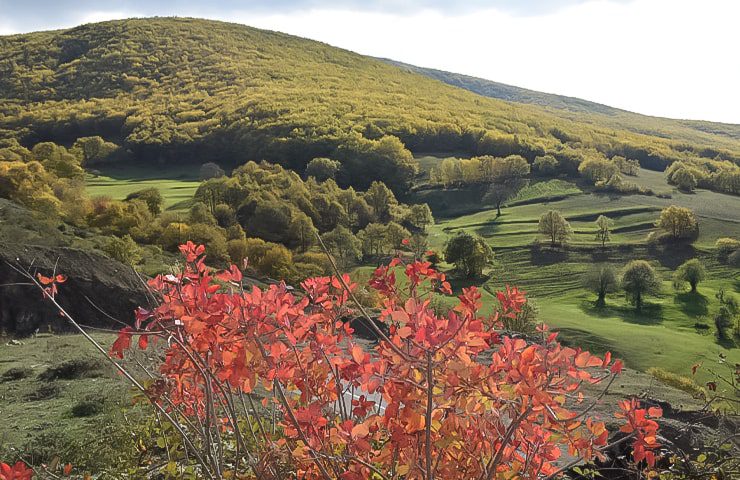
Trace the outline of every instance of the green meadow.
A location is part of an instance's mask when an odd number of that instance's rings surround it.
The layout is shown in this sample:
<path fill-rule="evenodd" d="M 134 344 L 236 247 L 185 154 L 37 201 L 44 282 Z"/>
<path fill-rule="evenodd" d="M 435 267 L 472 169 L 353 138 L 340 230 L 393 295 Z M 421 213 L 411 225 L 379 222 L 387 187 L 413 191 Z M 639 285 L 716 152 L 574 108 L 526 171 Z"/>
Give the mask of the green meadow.
<path fill-rule="evenodd" d="M 97 174 L 88 173 L 86 177 L 86 191 L 91 197 L 98 196 L 108 196 L 115 200 L 123 200 L 131 193 L 146 188 L 157 188 L 164 197 L 164 209 L 176 211 L 189 208 L 192 198 L 200 183 L 197 165 L 173 165 L 161 168 L 162 169 L 138 165 L 100 167 Z"/>
<path fill-rule="evenodd" d="M 690 195 L 674 191 L 665 182 L 662 173 L 642 170 L 640 176 L 628 179 L 659 192 L 670 192 L 671 198 L 641 195 L 607 195 L 585 191 L 572 182 L 558 179 L 533 183 L 520 192 L 498 216 L 495 209 L 481 204 L 480 197 L 463 189 L 418 191 L 419 198 L 430 200 L 438 222 L 430 229 L 429 242 L 432 249 L 443 250 L 446 241 L 457 232 L 463 230 L 481 235 L 494 250 L 497 259 L 482 283 L 485 307 L 489 309 L 496 303 L 494 292 L 508 285 L 517 285 L 527 291 L 539 309 L 539 319 L 560 331 L 563 341 L 599 352 L 609 350 L 624 359 L 627 365 L 641 371 L 656 366 L 686 376 L 694 363 L 716 364 L 721 353 L 731 362 L 740 362 L 740 349 L 734 340 L 718 341 L 712 319 L 720 304 L 714 296 L 720 288 L 733 293 L 740 292 L 740 271 L 718 262 L 713 246 L 717 238 L 740 235 L 740 198 L 702 190 Z M 608 295 L 606 308 L 594 307 L 595 296 L 583 287 L 583 276 L 594 264 L 608 263 L 619 269 L 632 259 L 646 259 L 653 265 L 664 281 L 660 295 L 651 298 L 639 314 L 620 292 Z M 649 246 L 646 239 L 664 207 L 673 204 L 692 208 L 699 218 L 700 236 L 693 245 Z M 548 242 L 538 231 L 538 218 L 549 209 L 560 211 L 570 223 L 573 232 L 566 248 L 549 248 Z M 698 294 L 674 290 L 671 280 L 672 272 L 683 262 L 697 256 L 707 268 L 709 278 L 700 284 Z M 595 220 L 601 214 L 613 220 L 611 239 L 603 249 L 595 239 Z"/>

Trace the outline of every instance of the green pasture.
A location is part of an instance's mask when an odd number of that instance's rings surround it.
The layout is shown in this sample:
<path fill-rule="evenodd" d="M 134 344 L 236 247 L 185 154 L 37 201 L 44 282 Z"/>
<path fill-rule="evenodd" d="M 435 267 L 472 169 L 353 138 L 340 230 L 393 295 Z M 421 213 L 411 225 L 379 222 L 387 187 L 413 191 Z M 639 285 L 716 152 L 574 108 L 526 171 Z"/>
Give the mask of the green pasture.
<path fill-rule="evenodd" d="M 121 200 L 131 193 L 141 189 L 153 187 L 158 189 L 164 198 L 164 208 L 168 210 L 180 210 L 187 209 L 190 205 L 194 194 L 200 184 L 198 173 L 199 167 L 194 165 L 171 165 L 164 167 L 152 167 L 136 165 L 131 165 L 123 167 L 113 167 L 99 168 L 99 175 L 88 174 L 86 178 L 86 189 L 89 196 L 108 196 L 116 200 Z"/>

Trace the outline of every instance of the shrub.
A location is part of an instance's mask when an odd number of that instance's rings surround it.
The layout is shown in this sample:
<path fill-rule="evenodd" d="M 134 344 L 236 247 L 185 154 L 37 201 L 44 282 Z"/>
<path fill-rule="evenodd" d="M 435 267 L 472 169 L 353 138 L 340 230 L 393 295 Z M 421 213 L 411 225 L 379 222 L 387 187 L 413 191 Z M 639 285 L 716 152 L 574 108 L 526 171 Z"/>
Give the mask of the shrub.
<path fill-rule="evenodd" d="M 715 245 L 716 250 L 717 248 L 718 255 L 722 258 L 728 257 L 730 255 L 734 252 L 740 249 L 740 241 L 734 238 L 723 237 L 716 240 Z"/>
<path fill-rule="evenodd" d="M 658 275 L 650 264 L 643 260 L 633 260 L 626 265 L 622 274 L 621 284 L 623 289 L 626 293 L 628 299 L 636 308 L 639 312 L 643 304 L 643 299 L 645 295 L 656 294 L 660 289 L 660 281 Z"/>
<path fill-rule="evenodd" d="M 141 249 L 136 242 L 132 239 L 130 235 L 125 235 L 121 238 L 113 236 L 103 248 L 104 252 L 108 254 L 112 258 L 127 265 L 136 265 L 142 260 L 142 253 Z"/>
<path fill-rule="evenodd" d="M 14 367 L 5 371 L 0 377 L 0 382 L 6 382 L 20 380 L 31 376 L 32 372 L 31 368 L 25 367 Z"/>
<path fill-rule="evenodd" d="M 39 385 L 36 389 L 25 396 L 25 399 L 29 401 L 40 401 L 52 399 L 58 397 L 61 393 L 61 387 L 57 383 L 51 382 L 53 383 L 46 383 Z"/>
<path fill-rule="evenodd" d="M 103 372 L 103 366 L 99 360 L 88 358 L 79 358 L 65 361 L 55 366 L 50 367 L 38 376 L 39 380 L 50 381 L 61 379 L 66 380 L 71 380 L 83 378 L 95 378 L 101 376 Z"/>
<path fill-rule="evenodd" d="M 103 412 L 105 405 L 105 397 L 98 395 L 91 395 L 80 401 L 72 407 L 71 412 L 72 416 L 77 417 L 88 417 L 97 415 Z"/>
<path fill-rule="evenodd" d="M 477 235 L 466 232 L 460 232 L 448 241 L 445 247 L 444 256 L 448 262 L 455 264 L 457 270 L 467 277 L 472 278 L 481 276 L 485 267 L 493 261 L 494 255 L 493 251 L 483 238 Z"/>
<path fill-rule="evenodd" d="M 703 388 L 696 384 L 692 378 L 676 374 L 659 367 L 650 367 L 646 372 L 655 378 L 665 384 L 690 394 L 696 397 L 700 397 L 703 396 L 704 392 Z"/>
<path fill-rule="evenodd" d="M 173 426 L 187 425 L 188 456 L 173 448 L 174 462 L 197 462 L 198 468 L 216 478 L 223 461 L 205 452 L 224 451 L 229 465 L 240 465 L 239 440 L 250 436 L 239 428 L 241 415 L 229 408 L 218 409 L 223 421 L 216 429 L 204 422 L 219 405 L 228 405 L 235 395 L 250 398 L 255 389 L 267 384 L 274 394 L 275 426 L 278 436 L 266 435 L 246 454 L 258 465 L 279 465 L 289 461 L 297 478 L 356 479 L 393 476 L 395 472 L 408 479 L 408 461 L 423 465 L 433 477 L 451 480 L 494 476 L 499 471 L 526 479 L 556 474 L 562 447 L 575 456 L 589 458 L 609 440 L 605 422 L 574 413 L 566 397 L 577 396 L 583 383 L 599 383 L 621 372 L 622 363 L 563 346 L 543 327 L 536 343 L 498 335 L 499 320 L 481 313 L 481 293 L 474 287 L 464 289 L 453 310 L 440 317 L 427 305 L 431 295 L 452 295 L 446 276 L 417 261 L 395 270 L 400 259 L 375 270 L 369 282 L 385 309 L 378 319 L 388 330 L 376 329 L 380 340 L 369 352 L 355 342 L 350 324 L 339 321 L 351 294 L 350 276 L 312 278 L 303 283 L 303 295 L 296 295 L 281 284 L 245 292 L 219 289 L 224 281 L 237 285 L 243 280 L 238 269 L 214 272 L 203 263 L 204 247 L 188 244 L 181 248 L 187 262 L 184 271 L 166 281 L 161 277 L 150 282 L 163 302 L 148 313 L 140 332 L 166 339 L 176 335 L 183 341 L 167 343 L 160 377 L 146 393 Z M 620 402 L 618 416 L 633 433 L 633 459 L 653 465 L 660 408 L 643 409 L 634 399 Z M 521 290 L 510 288 L 495 294 L 499 302 L 498 318 L 516 316 L 527 301 Z M 132 328 L 122 330 L 109 353 L 121 359 L 132 346 Z M 384 410 L 377 407 L 374 395 L 382 393 Z M 337 390 L 339 386 L 353 393 L 351 400 Z M 247 476 L 252 463 L 240 462 Z M 285 443 L 295 443 L 297 448 L 282 450 Z M 265 478 L 286 478 L 268 471 Z M 142 349 L 152 342 L 136 342 Z M 398 271 L 405 277 L 397 285 Z"/>
<path fill-rule="evenodd" d="M 674 274 L 674 286 L 681 288 L 684 283 L 689 283 L 692 292 L 696 292 L 698 283 L 706 278 L 706 270 L 698 259 L 690 259 L 678 267 L 678 268 Z"/>

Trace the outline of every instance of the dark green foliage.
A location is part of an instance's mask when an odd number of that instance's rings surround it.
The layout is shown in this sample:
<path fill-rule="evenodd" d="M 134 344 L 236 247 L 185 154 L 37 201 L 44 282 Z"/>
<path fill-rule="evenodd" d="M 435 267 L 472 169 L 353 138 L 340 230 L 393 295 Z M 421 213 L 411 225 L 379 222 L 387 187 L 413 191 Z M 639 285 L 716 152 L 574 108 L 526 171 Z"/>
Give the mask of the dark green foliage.
<path fill-rule="evenodd" d="M 642 308 L 644 296 L 658 293 L 660 289 L 660 280 L 657 274 L 653 268 L 647 261 L 641 260 L 633 260 L 626 265 L 622 273 L 621 285 L 626 294 L 629 301 L 635 306 L 638 311 Z"/>
<path fill-rule="evenodd" d="M 112 237 L 102 249 L 112 258 L 127 265 L 136 265 L 142 260 L 142 253 L 141 249 L 129 234 L 122 237 Z"/>
<path fill-rule="evenodd" d="M 26 378 L 32 375 L 32 371 L 30 368 L 20 367 L 14 367 L 5 371 L 0 377 L 0 382 L 7 382 L 19 380 Z"/>
<path fill-rule="evenodd" d="M 50 367 L 38 376 L 39 380 L 50 381 L 61 379 L 62 380 L 71 380 L 83 378 L 92 378 L 101 376 L 103 372 L 103 366 L 98 359 L 84 358 L 77 358 L 75 359 L 67 360 L 57 365 Z"/>
<path fill-rule="evenodd" d="M 469 278 L 473 278 L 481 276 L 485 267 L 493 261 L 494 254 L 490 247 L 480 236 L 464 232 L 460 232 L 448 241 L 446 245 L 444 254 L 446 261 L 455 264 L 456 268 L 464 275 Z"/>
<path fill-rule="evenodd" d="M 127 196 L 125 200 L 127 201 L 136 200 L 142 200 L 147 206 L 152 214 L 157 215 L 162 212 L 163 198 L 158 189 L 154 188 L 147 188 L 132 193 Z"/>
<path fill-rule="evenodd" d="M 217 164 L 212 162 L 208 162 L 201 166 L 199 172 L 199 176 L 201 180 L 206 180 L 214 178 L 219 178 L 225 175 L 224 170 Z"/>
<path fill-rule="evenodd" d="M 340 162 L 326 158 L 314 158 L 307 165 L 305 173 L 306 177 L 312 177 L 321 182 L 330 179 L 336 180 L 337 171 L 338 172 L 341 166 Z"/>
<path fill-rule="evenodd" d="M 97 415 L 103 412 L 105 405 L 105 397 L 98 395 L 88 395 L 86 398 L 76 403 L 71 410 L 71 414 L 75 417 L 88 417 Z"/>
<path fill-rule="evenodd" d="M 583 283 L 585 288 L 597 294 L 597 298 L 596 305 L 600 307 L 604 307 L 607 294 L 617 291 L 619 284 L 616 272 L 610 265 L 595 265 L 584 277 Z"/>
<path fill-rule="evenodd" d="M 51 399 L 56 398 L 60 396 L 62 390 L 60 386 L 56 382 L 47 383 L 39 384 L 37 388 L 33 391 L 29 393 L 24 398 L 29 401 L 42 401 Z"/>
<path fill-rule="evenodd" d="M 690 286 L 691 292 L 696 292 L 698 283 L 705 279 L 707 275 L 706 269 L 698 259 L 694 258 L 687 261 L 680 265 L 674 274 L 674 285 L 680 288 L 687 282 Z"/>

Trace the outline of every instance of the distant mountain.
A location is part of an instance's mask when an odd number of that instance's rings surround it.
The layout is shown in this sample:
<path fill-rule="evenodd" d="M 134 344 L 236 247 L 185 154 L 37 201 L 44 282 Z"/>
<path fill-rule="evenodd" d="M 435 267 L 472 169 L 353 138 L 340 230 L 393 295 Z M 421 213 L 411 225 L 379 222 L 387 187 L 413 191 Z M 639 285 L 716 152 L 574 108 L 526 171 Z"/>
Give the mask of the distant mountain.
<path fill-rule="evenodd" d="M 550 109 L 563 110 L 576 113 L 599 114 L 615 117 L 621 117 L 630 122 L 640 124 L 646 120 L 661 124 L 666 123 L 684 126 L 699 131 L 728 137 L 740 140 L 740 125 L 705 121 L 677 120 L 643 115 L 574 97 L 545 93 L 471 76 L 429 68 L 421 67 L 385 58 L 379 58 L 384 62 L 440 81 L 484 96 L 514 102 L 542 106 Z"/>
<path fill-rule="evenodd" d="M 163 163 L 216 161 L 231 165 L 264 159 L 281 163 L 299 171 L 314 157 L 327 156 L 368 164 L 366 181 L 384 169 L 386 179 L 395 167 L 381 159 L 397 156 L 395 140 L 383 136 L 397 136 L 411 152 L 453 152 L 466 155 L 523 155 L 531 161 L 538 155 L 552 154 L 571 170 L 584 158 L 593 154 L 622 155 L 659 169 L 676 160 L 717 157 L 740 162 L 740 127 L 706 122 L 684 122 L 642 116 L 585 101 L 535 92 L 472 78 L 386 62 L 299 37 L 224 22 L 179 18 L 146 18 L 89 24 L 69 29 L 0 37 L 0 151 L 11 152 L 15 141 L 29 148 L 41 140 L 70 145 L 79 137 L 100 136 L 123 147 L 130 159 Z"/>

